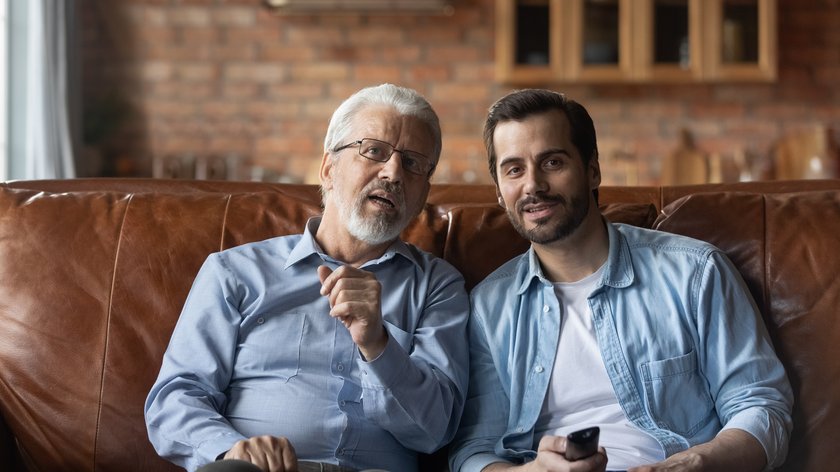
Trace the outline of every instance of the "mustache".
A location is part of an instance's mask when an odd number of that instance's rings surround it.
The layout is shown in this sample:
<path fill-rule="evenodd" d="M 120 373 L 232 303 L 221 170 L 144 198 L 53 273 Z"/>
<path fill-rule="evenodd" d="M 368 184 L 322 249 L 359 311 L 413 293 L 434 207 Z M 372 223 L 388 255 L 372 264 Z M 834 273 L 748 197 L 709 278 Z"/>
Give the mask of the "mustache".
<path fill-rule="evenodd" d="M 404 202 L 404 189 L 402 183 L 400 182 L 395 183 L 387 180 L 380 180 L 378 179 L 371 182 L 364 190 L 363 194 L 366 195 L 370 194 L 373 190 L 381 190 L 394 196 L 394 203 L 399 207 L 403 206 Z"/>
<path fill-rule="evenodd" d="M 559 195 L 543 195 L 539 196 L 532 196 L 526 197 L 520 200 L 516 204 L 516 209 L 520 212 L 524 211 L 524 206 L 529 205 L 544 203 L 556 203 L 565 204 L 566 200 L 563 196 Z"/>

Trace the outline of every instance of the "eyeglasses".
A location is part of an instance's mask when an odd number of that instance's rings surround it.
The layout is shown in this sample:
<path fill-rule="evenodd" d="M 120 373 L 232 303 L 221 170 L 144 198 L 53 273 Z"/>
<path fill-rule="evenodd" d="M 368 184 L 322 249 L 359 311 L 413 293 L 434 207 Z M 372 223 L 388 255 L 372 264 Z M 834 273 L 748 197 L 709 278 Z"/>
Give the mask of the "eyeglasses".
<path fill-rule="evenodd" d="M 415 151 L 397 149 L 392 145 L 386 142 L 370 138 L 364 138 L 339 147 L 335 148 L 333 152 L 338 152 L 354 146 L 358 146 L 358 152 L 361 156 L 374 161 L 383 163 L 388 161 L 395 152 L 400 153 L 401 163 L 403 169 L 415 175 L 430 176 L 435 167 L 428 157 Z"/>

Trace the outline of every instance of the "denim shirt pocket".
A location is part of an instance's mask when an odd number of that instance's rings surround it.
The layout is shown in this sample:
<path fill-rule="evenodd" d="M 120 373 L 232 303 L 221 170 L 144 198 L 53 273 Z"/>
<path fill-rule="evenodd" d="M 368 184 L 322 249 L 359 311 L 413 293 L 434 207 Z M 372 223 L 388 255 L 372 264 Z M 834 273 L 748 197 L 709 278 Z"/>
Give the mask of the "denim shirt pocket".
<path fill-rule="evenodd" d="M 651 416 L 658 426 L 686 437 L 692 436 L 704 426 L 713 410 L 713 403 L 709 394 L 706 382 L 698 371 L 696 352 L 692 350 L 686 354 L 666 359 L 641 363 L 639 367 L 644 384 L 646 404 Z"/>
<path fill-rule="evenodd" d="M 245 370 L 262 371 L 286 381 L 298 374 L 300 367 L 300 354 L 306 317 L 304 313 L 296 312 L 286 312 L 284 313 L 267 313 L 250 316 L 245 320 L 240 328 L 241 337 L 237 355 L 237 363 Z"/>

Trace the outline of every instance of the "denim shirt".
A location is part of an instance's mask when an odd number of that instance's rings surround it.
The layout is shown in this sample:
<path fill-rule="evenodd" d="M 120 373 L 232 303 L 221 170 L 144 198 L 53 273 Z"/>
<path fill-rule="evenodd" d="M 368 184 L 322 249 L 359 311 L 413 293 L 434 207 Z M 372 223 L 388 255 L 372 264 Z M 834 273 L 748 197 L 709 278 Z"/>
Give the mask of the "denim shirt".
<path fill-rule="evenodd" d="M 705 242 L 667 233 L 607 222 L 610 248 L 603 277 L 588 299 L 600 351 L 617 398 L 629 421 L 655 438 L 667 456 L 713 439 L 722 429 L 739 428 L 753 435 L 764 447 L 769 468 L 784 462 L 791 427 L 792 392 L 784 370 L 773 349 L 760 315 L 738 271 L 720 250 Z M 450 463 L 453 471 L 478 471 L 494 461 L 521 463 L 534 459 L 534 428 L 546 395 L 555 357 L 561 322 L 560 307 L 551 282 L 544 277 L 533 248 L 499 268 L 473 290 L 470 324 L 470 383 L 464 415 L 451 450 Z"/>
<path fill-rule="evenodd" d="M 361 268 L 374 274 L 381 285 L 381 310 L 388 338 L 385 350 L 377 358 L 364 361 L 344 324 L 329 316 L 329 299 L 321 294 L 317 267 L 325 264 L 335 270 L 341 263 L 324 254 L 313 237 L 321 219 L 311 218 L 303 235 L 286 236 L 240 246 L 210 255 L 197 276 L 171 338 L 158 378 L 146 400 L 145 413 L 149 438 L 160 455 L 190 470 L 212 461 L 239 440 L 263 434 L 288 437 L 299 459 L 326 462 L 360 469 L 383 468 L 395 471 L 414 471 L 417 467 L 417 451 L 432 452 L 453 438 L 461 414 L 468 380 L 468 351 L 465 341 L 469 306 L 462 276 L 449 263 L 397 240 L 381 258 L 366 262 Z"/>

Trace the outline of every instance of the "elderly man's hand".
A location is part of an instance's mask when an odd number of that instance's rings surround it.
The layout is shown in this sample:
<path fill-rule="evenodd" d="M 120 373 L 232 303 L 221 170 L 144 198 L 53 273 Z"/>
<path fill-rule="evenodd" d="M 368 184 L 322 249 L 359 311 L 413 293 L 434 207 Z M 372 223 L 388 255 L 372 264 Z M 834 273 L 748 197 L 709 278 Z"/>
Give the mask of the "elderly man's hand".
<path fill-rule="evenodd" d="M 286 438 L 265 435 L 253 437 L 239 441 L 225 454 L 224 459 L 237 459 L 252 463 L 267 472 L 298 472 L 298 467 L 296 453 L 290 442 Z"/>
<path fill-rule="evenodd" d="M 327 266 L 319 266 L 318 271 L 319 278 L 322 284 L 321 294 L 329 297 L 331 310 L 330 316 L 339 319 L 349 331 L 353 340 L 366 360 L 372 360 L 379 356 L 386 346 L 388 338 L 387 333 L 383 325 L 380 302 L 381 298 L 381 285 L 372 273 L 344 265 L 332 272 Z"/>

